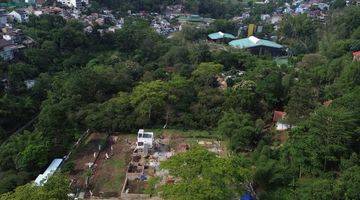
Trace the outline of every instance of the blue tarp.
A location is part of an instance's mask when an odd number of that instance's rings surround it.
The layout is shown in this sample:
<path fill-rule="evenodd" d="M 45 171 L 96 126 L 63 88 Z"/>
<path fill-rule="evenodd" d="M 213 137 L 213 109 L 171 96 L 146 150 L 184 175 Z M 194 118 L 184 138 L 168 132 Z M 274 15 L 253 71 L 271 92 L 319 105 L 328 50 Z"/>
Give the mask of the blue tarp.
<path fill-rule="evenodd" d="M 246 193 L 240 197 L 240 200 L 253 200 L 252 196 L 248 193 Z"/>

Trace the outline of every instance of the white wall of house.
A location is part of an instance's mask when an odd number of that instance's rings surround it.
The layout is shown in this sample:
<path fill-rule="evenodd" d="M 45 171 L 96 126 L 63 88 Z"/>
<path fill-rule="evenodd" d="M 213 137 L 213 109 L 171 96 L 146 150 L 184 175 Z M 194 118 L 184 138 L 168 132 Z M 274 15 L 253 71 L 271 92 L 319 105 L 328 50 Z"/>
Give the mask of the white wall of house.
<path fill-rule="evenodd" d="M 56 0 L 62 4 L 67 6 L 70 7 L 78 8 L 79 7 L 81 3 L 89 4 L 89 0 Z"/>
<path fill-rule="evenodd" d="M 288 124 L 283 123 L 279 122 L 277 122 L 276 125 L 276 130 L 281 131 L 287 130 L 288 129 L 292 127 Z"/>
<path fill-rule="evenodd" d="M 137 139 L 138 146 L 142 146 L 143 147 L 144 145 L 148 145 L 150 149 L 151 148 L 153 147 L 154 138 L 153 133 L 154 132 L 146 132 L 142 129 L 139 129 Z"/>
<path fill-rule="evenodd" d="M 25 21 L 28 19 L 28 14 L 26 14 L 23 16 L 21 16 L 18 12 L 14 10 L 15 11 L 10 12 L 8 15 L 10 16 L 16 21 L 20 23 L 24 22 Z"/>
<path fill-rule="evenodd" d="M 15 11 L 13 11 L 8 14 L 10 16 L 15 20 L 19 22 L 22 22 L 22 19 L 20 14 Z"/>

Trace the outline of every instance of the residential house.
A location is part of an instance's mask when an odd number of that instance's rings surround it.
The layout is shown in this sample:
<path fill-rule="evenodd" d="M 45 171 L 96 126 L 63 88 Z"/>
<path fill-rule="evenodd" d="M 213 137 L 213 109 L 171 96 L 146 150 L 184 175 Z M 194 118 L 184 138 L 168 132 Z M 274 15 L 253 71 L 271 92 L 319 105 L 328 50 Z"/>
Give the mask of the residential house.
<path fill-rule="evenodd" d="M 282 18 L 280 15 L 273 15 L 270 19 L 270 23 L 273 24 L 279 24 L 281 22 Z"/>
<path fill-rule="evenodd" d="M 356 51 L 352 53 L 353 55 L 353 61 L 357 61 L 360 62 L 360 50 L 358 51 Z"/>
<path fill-rule="evenodd" d="M 284 122 L 286 114 L 285 112 L 279 111 L 274 111 L 273 120 L 274 123 L 276 123 L 276 130 L 280 131 L 284 131 L 292 127 L 288 124 Z"/>
<path fill-rule="evenodd" d="M 154 133 L 152 132 L 145 132 L 144 129 L 139 129 L 137 137 L 137 147 L 138 149 L 151 148 L 153 147 L 154 139 Z"/>
<path fill-rule="evenodd" d="M 0 9 L 0 28 L 5 27 L 5 26 L 8 22 L 7 21 L 7 17 L 6 10 L 4 9 Z"/>
<path fill-rule="evenodd" d="M 268 14 L 261 14 L 261 16 L 260 17 L 262 21 L 266 21 L 266 20 L 270 19 L 271 16 Z"/>
<path fill-rule="evenodd" d="M 230 45 L 236 48 L 249 50 L 251 53 L 260 55 L 263 54 L 270 54 L 273 56 L 280 56 L 285 54 L 286 53 L 283 46 L 274 42 L 268 40 L 260 39 L 254 36 L 249 36 L 251 37 L 231 41 L 229 44 Z"/>
<path fill-rule="evenodd" d="M 4 28 L 3 31 L 3 39 L 10 41 L 13 43 L 22 43 L 25 38 L 25 36 L 22 31 L 21 29 Z"/>
<path fill-rule="evenodd" d="M 320 10 L 325 11 L 329 10 L 330 9 L 330 5 L 325 3 L 319 3 L 314 5 L 317 5 Z"/>
<path fill-rule="evenodd" d="M 64 5 L 69 7 L 80 8 L 83 4 L 88 5 L 89 3 L 89 1 L 87 0 L 56 0 L 60 3 Z"/>
<path fill-rule="evenodd" d="M 27 21 L 29 17 L 27 12 L 25 10 L 21 9 L 16 9 L 18 10 L 15 10 L 9 13 L 8 16 L 9 16 L 15 21 L 20 23 L 25 22 Z"/>
<path fill-rule="evenodd" d="M 0 39 L 0 57 L 5 61 L 9 61 L 13 59 L 14 59 L 14 53 L 16 49 L 16 46 L 10 41 L 8 41 L 4 39 Z"/>
<path fill-rule="evenodd" d="M 218 32 L 209 34 L 208 37 L 211 41 L 221 41 L 223 42 L 230 41 L 236 38 L 234 35 L 228 33 L 224 33 L 220 31 Z"/>

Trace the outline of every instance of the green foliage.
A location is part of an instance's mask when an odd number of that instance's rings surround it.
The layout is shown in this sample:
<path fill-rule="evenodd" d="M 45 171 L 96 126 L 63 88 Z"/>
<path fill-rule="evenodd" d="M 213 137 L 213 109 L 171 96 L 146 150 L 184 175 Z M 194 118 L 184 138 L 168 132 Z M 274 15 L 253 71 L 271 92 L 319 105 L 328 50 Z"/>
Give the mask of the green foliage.
<path fill-rule="evenodd" d="M 22 185 L 27 183 L 29 178 L 30 178 L 30 174 L 26 172 L 18 172 L 14 170 L 10 170 L 6 171 L 3 171 L 0 177 L 1 177 L 0 182 L 0 194 L 2 194 L 10 191 L 17 187 L 17 186 Z"/>
<path fill-rule="evenodd" d="M 232 111 L 224 113 L 223 117 L 219 120 L 219 122 L 217 129 L 218 134 L 223 135 L 224 137 L 229 139 L 229 144 L 231 149 L 236 151 L 239 150 L 247 150 L 251 148 L 254 144 L 256 136 L 257 136 L 258 130 L 256 130 L 254 121 L 252 121 L 251 116 L 247 114 L 239 114 Z"/>
<path fill-rule="evenodd" d="M 335 0 L 331 5 L 331 8 L 334 9 L 344 8 L 346 6 L 346 2 L 344 1 L 339 0 Z"/>
<path fill-rule="evenodd" d="M 336 37 L 338 39 L 350 38 L 352 32 L 357 29 L 360 25 L 360 19 L 359 21 L 360 13 L 360 8 L 357 6 L 351 6 L 347 8 L 338 12 L 334 12 L 332 16 L 332 20 L 329 28 L 332 29 L 332 32 Z"/>
<path fill-rule="evenodd" d="M 224 70 L 227 71 L 234 69 L 241 70 L 247 70 L 252 68 L 255 67 L 256 61 L 259 59 L 257 58 L 246 51 L 241 51 L 235 50 L 237 51 L 217 51 L 212 54 L 214 54 L 214 58 L 216 61 L 224 66 Z"/>
<path fill-rule="evenodd" d="M 135 108 L 135 110 L 140 117 L 145 120 L 150 120 L 152 116 L 154 110 L 159 111 L 161 112 L 160 108 L 164 108 L 165 105 L 168 92 L 168 85 L 162 81 L 159 80 L 147 83 L 143 83 L 134 88 L 134 90 L 131 96 L 131 102 L 132 104 Z M 146 124 L 146 121 L 142 123 Z"/>
<path fill-rule="evenodd" d="M 74 170 L 76 165 L 75 162 L 70 161 L 66 162 L 63 166 L 62 165 L 61 172 L 65 173 L 69 172 L 68 173 L 74 172 L 72 171 Z"/>
<path fill-rule="evenodd" d="M 109 130 L 114 131 L 116 130 L 127 131 L 132 129 L 134 121 L 134 116 L 132 113 L 133 108 L 130 102 L 130 98 L 128 94 L 124 93 L 119 93 L 117 96 L 99 105 L 90 106 L 88 113 L 85 119 L 86 125 L 91 129 L 107 131 Z"/>
<path fill-rule="evenodd" d="M 228 33 L 236 35 L 237 33 L 237 29 L 235 22 L 229 20 L 221 19 L 216 19 L 211 25 L 212 32 L 216 32 L 220 31 L 226 33 Z"/>
<path fill-rule="evenodd" d="M 235 193 L 240 192 L 237 183 L 250 177 L 251 172 L 240 165 L 233 158 L 218 158 L 212 153 L 200 147 L 195 147 L 192 149 L 184 153 L 176 155 L 170 159 L 160 164 L 162 168 L 169 170 L 170 174 L 180 180 L 173 184 L 164 185 L 160 187 L 161 195 L 167 199 L 232 199 Z"/>
<path fill-rule="evenodd" d="M 22 134 L 12 136 L 8 141 L 0 146 L 1 151 L 0 154 L 0 160 L 2 161 L 0 167 L 1 170 L 17 169 L 18 170 L 30 170 L 42 167 L 46 165 L 48 157 L 47 146 L 46 141 L 44 141 L 42 133 L 33 133 L 26 131 Z"/>
<path fill-rule="evenodd" d="M 148 181 L 148 186 L 145 190 L 145 193 L 148 194 L 152 195 L 156 195 L 156 188 L 155 188 L 158 183 L 159 183 L 160 179 L 159 177 L 151 177 Z"/>
<path fill-rule="evenodd" d="M 190 111 L 193 117 L 195 124 L 190 124 L 192 127 L 209 129 L 207 128 L 215 128 L 217 123 L 221 116 L 222 107 L 224 102 L 224 98 L 222 92 L 222 91 L 217 88 L 207 88 L 204 90 L 202 90 L 197 93 L 197 102 L 192 104 L 190 108 Z"/>
<path fill-rule="evenodd" d="M 257 67 L 253 69 L 247 74 L 246 79 L 250 80 L 255 82 L 255 90 L 257 94 L 261 95 L 268 107 L 272 110 L 272 109 L 281 105 L 284 100 L 284 94 L 285 92 L 283 88 L 282 81 L 283 73 L 282 75 L 281 69 L 276 66 L 274 62 L 259 60 L 257 64 Z"/>
<path fill-rule="evenodd" d="M 24 123 L 31 119 L 35 113 L 37 109 L 36 110 L 35 102 L 28 96 L 22 95 L 24 96 L 18 96 L 11 94 L 5 94 L 1 96 L 0 97 L 0 116 L 1 120 L 0 122 L 0 126 L 5 130 L 13 129 L 13 127 L 18 126 L 18 124 Z"/>
<path fill-rule="evenodd" d="M 43 187 L 39 187 L 35 186 L 30 183 L 19 187 L 13 192 L 7 193 L 0 196 L 0 200 L 47 200 L 51 199 L 58 200 L 68 199 L 67 195 L 69 191 L 69 182 L 65 177 L 60 174 L 54 174 L 47 182 Z"/>
<path fill-rule="evenodd" d="M 332 180 L 320 179 L 312 179 L 314 180 L 309 179 L 311 180 L 300 181 L 299 184 L 299 188 L 296 189 L 295 196 L 299 199 L 313 199 L 313 200 L 317 199 L 321 200 L 332 199 L 337 199 L 335 191 L 336 184 Z"/>
<path fill-rule="evenodd" d="M 203 63 L 199 64 L 196 68 L 192 73 L 192 76 L 197 85 L 204 86 L 217 86 L 217 84 L 216 75 L 220 75 L 218 74 L 222 71 L 223 67 L 221 64 L 217 64 L 212 62 L 210 63 Z"/>
<path fill-rule="evenodd" d="M 358 141 L 358 130 L 356 125 L 357 121 L 356 117 L 351 113 L 343 109 L 327 108 L 322 107 L 316 110 L 316 111 L 309 119 L 306 125 L 306 130 L 305 128 L 295 131 L 289 145 L 291 145 L 290 149 L 290 154 L 293 154 L 294 164 L 298 166 L 305 167 L 305 172 L 317 173 L 322 170 L 327 171 L 332 171 L 339 170 L 340 159 L 343 157 L 349 157 L 353 147 L 352 143 Z"/>
<path fill-rule="evenodd" d="M 282 165 L 274 160 L 268 160 L 265 162 L 261 162 L 257 164 L 257 167 L 254 176 L 255 183 L 257 183 L 261 189 L 265 190 L 266 191 L 272 191 L 279 188 L 286 186 L 288 186 L 294 178 L 294 176 L 291 170 L 286 166 Z"/>
<path fill-rule="evenodd" d="M 344 171 L 342 175 L 341 173 L 340 180 L 340 187 L 339 185 L 341 195 L 344 196 L 344 199 L 356 199 L 360 198 L 360 194 L 358 189 L 360 186 L 360 166 L 354 166 Z"/>
<path fill-rule="evenodd" d="M 278 32 L 280 36 L 284 38 L 283 42 L 291 47 L 295 54 L 301 54 L 314 52 L 317 48 L 318 41 L 317 36 L 317 25 L 305 14 L 295 16 L 290 15 L 286 16 L 284 20 L 282 20 L 280 28 Z"/>
<path fill-rule="evenodd" d="M 295 84 L 295 86 L 291 88 L 290 94 L 289 96 L 290 98 L 288 103 L 285 109 L 288 114 L 287 119 L 288 123 L 295 124 L 307 118 L 312 110 L 316 107 L 317 103 L 317 98 L 315 89 L 311 87 L 309 83 L 305 82 L 306 83 L 301 83 Z"/>
<path fill-rule="evenodd" d="M 205 39 L 207 34 L 206 35 L 207 31 L 206 29 L 202 27 L 198 28 L 194 25 L 189 24 L 185 24 L 182 28 L 183 29 L 179 32 L 180 38 L 182 38 L 186 41 L 192 42 L 190 41 L 197 41 L 201 39 Z"/>

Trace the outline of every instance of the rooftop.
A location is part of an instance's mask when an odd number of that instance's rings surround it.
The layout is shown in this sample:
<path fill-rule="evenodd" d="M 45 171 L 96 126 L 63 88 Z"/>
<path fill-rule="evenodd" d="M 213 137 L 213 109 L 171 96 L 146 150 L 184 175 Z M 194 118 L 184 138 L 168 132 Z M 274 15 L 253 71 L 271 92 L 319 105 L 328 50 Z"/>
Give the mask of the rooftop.
<path fill-rule="evenodd" d="M 246 48 L 250 48 L 254 47 L 263 46 L 274 48 L 283 48 L 283 46 L 279 44 L 268 40 L 260 39 L 254 36 L 249 36 L 251 37 L 235 40 L 232 41 L 228 44 L 234 47 L 241 48 L 241 49 Z"/>
<path fill-rule="evenodd" d="M 360 56 L 360 50 L 358 51 L 356 51 L 352 53 L 354 57 L 355 56 Z"/>
<path fill-rule="evenodd" d="M 54 159 L 47 169 L 46 169 L 44 173 L 39 175 L 35 180 L 35 185 L 39 186 L 43 186 L 43 184 L 45 184 L 50 176 L 57 170 L 61 163 L 62 163 L 63 159 Z"/>
<path fill-rule="evenodd" d="M 233 35 L 228 33 L 224 33 L 220 31 L 218 32 L 209 34 L 208 37 L 213 40 L 220 39 L 228 38 L 229 39 L 233 39 L 237 38 Z"/>
<path fill-rule="evenodd" d="M 274 111 L 273 120 L 275 122 L 276 122 L 284 118 L 286 114 L 285 112 L 279 111 Z"/>

